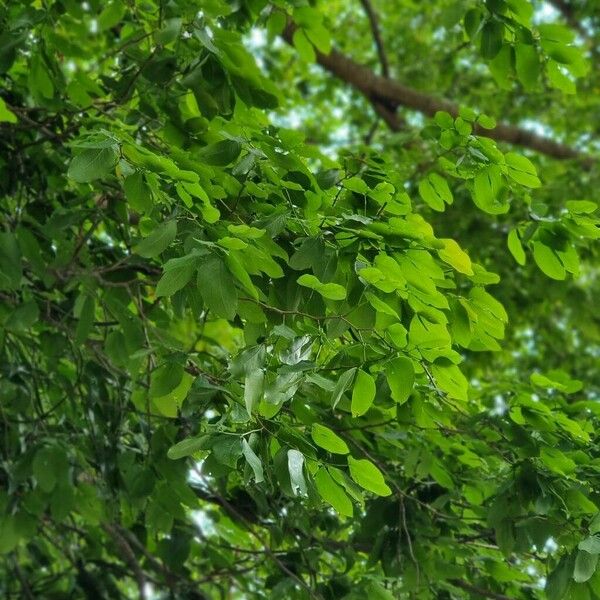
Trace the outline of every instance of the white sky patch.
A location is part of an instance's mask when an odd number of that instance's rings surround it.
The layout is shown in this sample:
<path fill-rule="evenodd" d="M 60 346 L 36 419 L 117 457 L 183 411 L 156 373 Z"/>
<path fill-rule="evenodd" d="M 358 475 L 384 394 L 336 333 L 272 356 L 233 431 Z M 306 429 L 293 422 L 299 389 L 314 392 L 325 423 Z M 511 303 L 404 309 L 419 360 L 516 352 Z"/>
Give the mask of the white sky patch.
<path fill-rule="evenodd" d="M 560 15 L 559 11 L 552 6 L 549 2 L 543 2 L 539 9 L 534 12 L 533 18 L 533 22 L 536 23 L 554 22 L 560 19 Z"/>
<path fill-rule="evenodd" d="M 216 532 L 213 521 L 205 510 L 200 509 L 198 510 L 192 511 L 191 515 L 194 522 L 198 527 L 202 534 L 207 537 L 212 536 L 216 534 Z"/>
<path fill-rule="evenodd" d="M 505 401 L 502 395 L 497 394 L 494 398 L 494 407 L 490 410 L 490 414 L 497 416 L 501 416 L 504 415 L 508 408 L 508 406 Z"/>
<path fill-rule="evenodd" d="M 538 121 L 531 119 L 526 119 L 521 122 L 522 127 L 539 135 L 550 137 L 554 137 L 554 134 L 551 128 Z"/>
<path fill-rule="evenodd" d="M 257 48 L 262 48 L 266 46 L 267 38 L 266 34 L 264 30 L 259 28 L 252 28 L 250 33 L 248 42 L 252 47 Z"/>
<path fill-rule="evenodd" d="M 547 553 L 551 553 L 555 552 L 558 548 L 558 545 L 554 539 L 555 538 L 549 537 L 551 538 L 548 538 L 543 548 L 543 551 Z"/>
<path fill-rule="evenodd" d="M 192 483 L 198 484 L 206 486 L 208 484 L 208 480 L 206 478 L 202 473 L 202 469 L 204 460 L 201 460 L 196 462 L 195 468 L 190 470 L 188 474 L 188 480 Z"/>
<path fill-rule="evenodd" d="M 415 112 L 411 112 L 406 115 L 406 119 L 409 124 L 416 127 L 424 127 L 425 123 L 425 116 L 421 113 Z"/>

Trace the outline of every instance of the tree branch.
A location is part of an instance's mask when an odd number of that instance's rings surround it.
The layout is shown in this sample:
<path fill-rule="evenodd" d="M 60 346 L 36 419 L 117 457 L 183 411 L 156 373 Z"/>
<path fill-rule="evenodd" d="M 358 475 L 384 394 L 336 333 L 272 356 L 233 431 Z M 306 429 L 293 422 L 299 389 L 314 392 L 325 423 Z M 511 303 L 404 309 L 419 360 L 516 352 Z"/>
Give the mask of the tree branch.
<path fill-rule="evenodd" d="M 126 540 L 119 531 L 117 527 L 108 523 L 104 523 L 103 528 L 111 537 L 123 559 L 132 571 L 135 577 L 138 587 L 139 596 L 140 600 L 145 600 L 146 596 L 145 591 L 146 577 L 137 560 L 134 553 Z"/>
<path fill-rule="evenodd" d="M 460 107 L 450 100 L 439 98 L 409 87 L 396 80 L 386 78 L 376 74 L 369 68 L 356 62 L 344 54 L 334 49 L 327 55 L 315 50 L 318 64 L 341 80 L 347 83 L 362 93 L 376 108 L 376 103 L 384 106 L 388 111 L 401 105 L 432 117 L 437 111 L 445 111 L 456 117 Z M 519 127 L 507 124 L 499 124 L 493 129 L 488 130 L 475 125 L 474 133 L 500 141 L 525 147 L 556 159 L 579 159 L 589 166 L 595 162 L 594 158 L 586 155 L 577 149 Z M 296 28 L 295 24 L 289 21 L 283 33 L 284 38 L 291 46 L 293 34 Z M 394 129 L 390 119 L 385 119 L 389 126 Z"/>
<path fill-rule="evenodd" d="M 370 0 L 360 0 L 364 10 L 369 20 L 370 25 L 380 62 L 382 75 L 388 79 L 390 75 L 389 70 L 389 64 L 381 35 L 378 16 L 373 7 Z"/>
<path fill-rule="evenodd" d="M 389 65 L 379 25 L 379 18 L 370 0 L 360 0 L 369 21 L 379 60 L 383 77 L 388 78 L 390 77 Z M 377 115 L 382 118 L 392 131 L 398 131 L 405 128 L 406 125 L 403 119 L 396 114 L 395 107 L 389 107 L 374 98 L 369 98 Z"/>
<path fill-rule="evenodd" d="M 493 600 L 514 600 L 509 597 L 492 591 L 483 589 L 470 584 L 466 581 L 454 579 L 449 582 L 456 587 L 457 587 L 476 595 L 476 597 L 485 598 L 489 598 Z"/>

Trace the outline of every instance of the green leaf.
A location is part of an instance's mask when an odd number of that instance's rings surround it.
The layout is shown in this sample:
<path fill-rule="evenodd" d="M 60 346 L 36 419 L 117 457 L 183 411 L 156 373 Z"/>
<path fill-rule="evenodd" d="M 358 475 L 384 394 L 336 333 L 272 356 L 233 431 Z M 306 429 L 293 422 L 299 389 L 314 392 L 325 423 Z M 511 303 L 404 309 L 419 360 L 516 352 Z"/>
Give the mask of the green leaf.
<path fill-rule="evenodd" d="M 412 391 L 414 384 L 414 369 L 412 361 L 408 358 L 404 357 L 398 357 L 387 363 L 384 370 L 391 393 L 393 399 L 398 403 L 404 403 L 409 397 Z"/>
<path fill-rule="evenodd" d="M 232 469 L 236 468 L 237 464 L 243 453 L 242 445 L 242 441 L 240 437 L 236 435 L 226 435 L 224 434 L 217 437 L 217 439 L 212 446 L 212 449 L 214 457 L 218 462 Z"/>
<path fill-rule="evenodd" d="M 587 200 L 570 200 L 565 203 L 565 205 L 568 211 L 574 214 L 583 214 L 592 213 L 596 211 L 598 207 L 597 203 Z"/>
<path fill-rule="evenodd" d="M 578 548 L 590 554 L 600 554 L 600 535 L 592 535 L 579 543 Z"/>
<path fill-rule="evenodd" d="M 283 32 L 286 24 L 286 14 L 281 11 L 272 11 L 269 16 L 267 23 L 267 30 L 269 35 L 269 39 L 272 40 Z"/>
<path fill-rule="evenodd" d="M 90 294 L 86 294 L 79 316 L 75 336 L 76 343 L 81 344 L 85 342 L 93 329 L 95 316 L 96 301 L 94 296 Z"/>
<path fill-rule="evenodd" d="M 457 242 L 451 239 L 444 239 L 440 240 L 444 245 L 444 249 L 438 250 L 438 254 L 443 261 L 449 264 L 458 271 L 467 275 L 474 275 L 473 271 L 471 261 L 467 253 L 461 249 Z"/>
<path fill-rule="evenodd" d="M 306 30 L 305 33 L 308 38 L 320 52 L 326 55 L 330 53 L 331 49 L 331 37 L 328 30 L 320 23 L 313 21 Z"/>
<path fill-rule="evenodd" d="M 474 179 L 473 196 L 473 200 L 480 209 L 488 213 L 493 215 L 506 213 L 510 207 L 506 194 L 506 188 L 503 181 L 500 167 L 496 165 L 492 165 L 479 171 Z"/>
<path fill-rule="evenodd" d="M 184 373 L 180 382 L 175 389 L 163 396 L 152 398 L 152 404 L 157 408 L 159 412 L 168 417 L 173 418 L 177 417 L 178 412 L 187 396 L 194 381 L 194 377 L 188 373 Z"/>
<path fill-rule="evenodd" d="M 365 414 L 371 406 L 375 397 L 376 390 L 375 381 L 371 375 L 362 370 L 358 370 L 355 381 L 352 395 L 351 408 L 352 416 L 355 417 Z"/>
<path fill-rule="evenodd" d="M 371 581 L 366 587 L 364 591 L 365 596 L 364 597 L 370 600 L 395 600 L 395 596 L 380 583 L 376 581 Z"/>
<path fill-rule="evenodd" d="M 508 176 L 519 184 L 532 188 L 536 188 L 541 186 L 541 183 L 537 175 L 537 172 L 535 167 L 531 161 L 522 155 L 511 152 L 505 155 Z"/>
<path fill-rule="evenodd" d="M 365 459 L 355 459 L 349 455 L 348 462 L 351 478 L 360 486 L 364 489 L 372 492 L 380 496 L 387 496 L 391 495 L 392 491 L 385 482 L 384 478 L 380 470 L 372 463 Z"/>
<path fill-rule="evenodd" d="M 199 290 L 208 308 L 216 315 L 231 320 L 235 317 L 238 299 L 237 293 L 234 282 L 228 269 L 224 261 L 219 257 L 213 256 L 202 262 L 198 271 L 198 282 Z"/>
<path fill-rule="evenodd" d="M 191 387 L 194 382 L 194 377 L 188 373 L 184 373 L 178 386 L 173 390 L 164 396 L 152 398 L 153 405 L 164 415 L 168 417 L 175 418 L 184 401 L 187 397 Z"/>
<path fill-rule="evenodd" d="M 237 257 L 235 252 L 229 252 L 225 259 L 228 268 L 232 275 L 240 282 L 247 293 L 257 301 L 259 298 L 259 293 L 250 276 L 240 260 Z"/>
<path fill-rule="evenodd" d="M 304 460 L 304 455 L 296 449 L 290 449 L 287 453 L 288 468 L 292 490 L 295 495 L 307 495 L 307 490 L 306 483 L 303 472 Z"/>
<path fill-rule="evenodd" d="M 183 366 L 177 363 L 167 363 L 152 372 L 149 391 L 150 397 L 155 398 L 164 396 L 175 390 L 180 383 L 184 373 Z"/>
<path fill-rule="evenodd" d="M 52 99 L 54 95 L 54 85 L 49 73 L 48 68 L 41 52 L 38 52 L 32 56 L 29 68 L 29 87 L 33 93 L 47 99 Z"/>
<path fill-rule="evenodd" d="M 364 180 L 359 177 L 354 176 L 347 179 L 342 183 L 345 188 L 360 194 L 365 194 L 370 190 Z"/>
<path fill-rule="evenodd" d="M 369 302 L 369 303 L 376 311 L 395 318 L 393 319 L 400 319 L 397 312 L 386 302 L 374 294 L 370 292 L 365 292 L 365 297 Z M 360 272 L 364 271 L 364 269 Z"/>
<path fill-rule="evenodd" d="M 332 409 L 335 409 L 343 394 L 350 386 L 354 377 L 357 368 L 351 368 L 340 375 L 333 390 L 331 399 Z"/>
<path fill-rule="evenodd" d="M 469 385 L 467 380 L 458 367 L 450 362 L 441 359 L 435 362 L 431 367 L 432 374 L 439 388 L 448 394 L 449 397 L 466 402 L 468 399 L 468 393 Z"/>
<path fill-rule="evenodd" d="M 201 451 L 209 449 L 209 443 L 210 437 L 202 434 L 202 436 L 189 438 L 183 440 L 170 447 L 167 453 L 168 458 L 172 460 L 176 460 L 193 455 Z"/>
<path fill-rule="evenodd" d="M 540 457 L 545 466 L 553 472 L 563 476 L 567 475 L 575 471 L 577 465 L 573 460 L 557 448 L 545 446 L 540 450 Z"/>
<path fill-rule="evenodd" d="M 33 459 L 32 466 L 33 475 L 37 483 L 44 492 L 48 493 L 52 491 L 56 485 L 59 479 L 67 476 L 68 462 L 65 452 L 60 448 L 56 446 L 42 446 L 36 453 Z"/>
<path fill-rule="evenodd" d="M 342 300 L 346 298 L 346 290 L 341 285 L 332 283 L 321 283 L 315 275 L 305 274 L 298 278 L 297 283 L 302 286 L 307 287 L 316 291 L 325 298 L 332 300 Z"/>
<path fill-rule="evenodd" d="M 238 157 L 241 152 L 241 145 L 238 141 L 226 139 L 204 147 L 198 154 L 198 158 L 200 161 L 209 165 L 221 166 L 225 166 L 230 164 Z"/>
<path fill-rule="evenodd" d="M 39 309 L 35 301 L 28 301 L 16 307 L 9 315 L 4 324 L 5 328 L 10 331 L 25 331 L 32 327 L 39 319 Z"/>
<path fill-rule="evenodd" d="M 549 600 L 562 600 L 569 589 L 570 582 L 573 571 L 573 564 L 574 562 L 570 555 L 564 555 L 560 560 L 557 566 L 549 575 L 546 582 L 545 591 Z"/>
<path fill-rule="evenodd" d="M 260 483 L 264 481 L 264 475 L 262 463 L 260 459 L 252 449 L 248 442 L 244 438 L 242 441 L 242 450 L 243 454 L 254 473 L 255 481 L 256 483 Z"/>
<path fill-rule="evenodd" d="M 264 374 L 262 370 L 258 369 L 254 369 L 246 374 L 244 386 L 244 403 L 249 416 L 252 416 L 254 410 L 264 395 Z"/>
<path fill-rule="evenodd" d="M 75 181 L 79 183 L 90 182 L 108 175 L 114 168 L 118 159 L 117 153 L 115 147 L 106 147 L 104 148 L 95 148 L 85 150 L 73 158 L 69 166 L 68 172 L 68 176 Z"/>
<path fill-rule="evenodd" d="M 0 97 L 0 122 L 16 123 L 17 119 L 16 115 L 7 107 L 5 101 Z"/>
<path fill-rule="evenodd" d="M 318 492 L 325 502 L 329 504 L 340 514 L 349 517 L 353 517 L 353 506 L 350 499 L 342 487 L 334 481 L 325 468 L 320 468 L 314 477 L 315 484 Z"/>
<path fill-rule="evenodd" d="M 463 20 L 465 31 L 467 35 L 470 39 L 473 39 L 479 30 L 482 19 L 482 14 L 480 10 L 476 8 L 470 8 L 466 13 Z"/>
<path fill-rule="evenodd" d="M 477 119 L 478 124 L 483 128 L 489 130 L 494 129 L 497 125 L 496 121 L 494 118 L 484 114 L 480 114 Z"/>
<path fill-rule="evenodd" d="M 293 44 L 302 60 L 309 63 L 314 63 L 316 59 L 316 54 L 313 46 L 302 29 L 297 29 L 293 35 Z"/>
<path fill-rule="evenodd" d="M 98 23 L 101 30 L 104 31 L 117 25 L 124 15 L 126 8 L 124 4 L 118 0 L 114 0 L 106 4 L 103 9 L 98 18 Z"/>
<path fill-rule="evenodd" d="M 153 199 L 151 190 L 145 180 L 142 171 L 137 171 L 125 178 L 123 185 L 126 197 L 131 207 L 135 210 L 142 213 L 147 213 L 151 211 L 153 206 Z"/>
<path fill-rule="evenodd" d="M 423 200 L 434 210 L 441 212 L 445 210 L 445 204 L 452 204 L 453 200 L 453 196 L 445 179 L 436 173 L 430 173 L 428 177 L 420 182 L 418 187 L 419 193 Z"/>
<path fill-rule="evenodd" d="M 573 574 L 573 580 L 579 583 L 588 581 L 593 575 L 595 573 L 599 557 L 597 553 L 591 554 L 583 550 L 579 550 L 576 557 Z"/>
<path fill-rule="evenodd" d="M 540 73 L 540 62 L 537 51 L 534 46 L 526 44 L 518 43 L 515 47 L 516 64 L 515 65 L 517 76 L 523 85 L 525 89 L 529 90 L 534 89 L 537 85 Z"/>
<path fill-rule="evenodd" d="M 512 89 L 513 85 L 514 59 L 514 50 L 512 46 L 507 44 L 503 44 L 498 54 L 489 63 L 489 69 L 498 87 L 503 90 L 508 90 Z"/>
<path fill-rule="evenodd" d="M 165 265 L 163 274 L 157 285 L 155 293 L 157 297 L 166 296 L 171 296 L 184 287 L 191 279 L 196 272 L 201 255 L 197 253 L 190 254 L 179 258 L 169 260 Z"/>
<path fill-rule="evenodd" d="M 483 27 L 481 34 L 480 52 L 483 58 L 489 60 L 493 59 L 500 51 L 502 49 L 504 37 L 504 24 L 496 20 L 489 20 Z"/>
<path fill-rule="evenodd" d="M 10 514 L 2 514 L 0 517 L 0 555 L 7 554 L 15 549 L 18 545 L 21 537 L 17 529 L 16 517 Z"/>
<path fill-rule="evenodd" d="M 396 348 L 401 349 L 406 347 L 407 343 L 407 335 L 408 333 L 405 327 L 400 323 L 394 323 L 386 329 L 386 334 L 390 339 L 391 342 Z"/>
<path fill-rule="evenodd" d="M 524 266 L 526 262 L 526 256 L 517 231 L 516 229 L 510 229 L 507 239 L 507 243 L 509 250 L 519 265 Z"/>
<path fill-rule="evenodd" d="M 316 290 L 319 294 L 325 298 L 332 300 L 344 300 L 346 297 L 346 291 L 344 287 L 338 284 L 332 283 L 328 283 L 322 284 Z"/>
<path fill-rule="evenodd" d="M 145 258 L 151 258 L 159 255 L 168 248 L 175 238 L 177 233 L 177 223 L 175 219 L 166 221 L 159 225 L 143 240 L 133 247 L 133 251 Z"/>
<path fill-rule="evenodd" d="M 14 290 L 19 289 L 21 283 L 22 273 L 22 268 L 21 253 L 17 239 L 12 233 L 0 232 L 0 290 Z"/>
<path fill-rule="evenodd" d="M 317 423 L 313 423 L 311 430 L 311 436 L 316 445 L 332 453 L 345 455 L 349 453 L 349 449 L 345 441 L 327 427 Z"/>
<path fill-rule="evenodd" d="M 541 271 L 549 277 L 556 280 L 564 280 L 566 277 L 566 271 L 560 259 L 553 249 L 540 242 L 533 242 L 532 247 L 534 260 Z"/>

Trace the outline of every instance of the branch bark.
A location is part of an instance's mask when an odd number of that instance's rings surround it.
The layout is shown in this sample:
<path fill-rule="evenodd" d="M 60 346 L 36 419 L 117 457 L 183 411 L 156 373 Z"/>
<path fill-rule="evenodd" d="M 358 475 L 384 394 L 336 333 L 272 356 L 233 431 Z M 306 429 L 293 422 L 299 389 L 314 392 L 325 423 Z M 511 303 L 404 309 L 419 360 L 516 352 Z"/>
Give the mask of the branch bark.
<path fill-rule="evenodd" d="M 374 105 L 383 105 L 389 113 L 400 105 L 432 117 L 437 111 L 446 111 L 456 118 L 460 107 L 452 101 L 434 96 L 409 87 L 398 81 L 378 75 L 369 68 L 356 62 L 336 49 L 332 49 L 328 56 L 315 49 L 318 64 L 328 71 L 360 92 Z M 479 135 L 527 148 L 556 159 L 578 159 L 589 165 L 594 163 L 595 159 L 570 146 L 513 125 L 500 123 L 493 129 L 487 130 L 475 125 L 474 132 Z M 282 35 L 291 46 L 293 34 L 296 28 L 294 22 L 289 21 Z M 394 120 L 389 118 L 385 121 L 391 129 L 395 130 Z"/>

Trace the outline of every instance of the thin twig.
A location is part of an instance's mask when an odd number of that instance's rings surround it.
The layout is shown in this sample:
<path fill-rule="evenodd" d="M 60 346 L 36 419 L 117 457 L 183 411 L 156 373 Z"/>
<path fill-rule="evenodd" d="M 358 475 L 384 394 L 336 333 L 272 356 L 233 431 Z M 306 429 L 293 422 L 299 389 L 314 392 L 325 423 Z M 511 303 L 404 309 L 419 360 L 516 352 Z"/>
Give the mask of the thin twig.
<path fill-rule="evenodd" d="M 360 0 L 364 10 L 368 18 L 376 47 L 381 67 L 381 72 L 384 77 L 389 78 L 389 64 L 382 38 L 380 29 L 378 16 L 370 0 Z"/>

